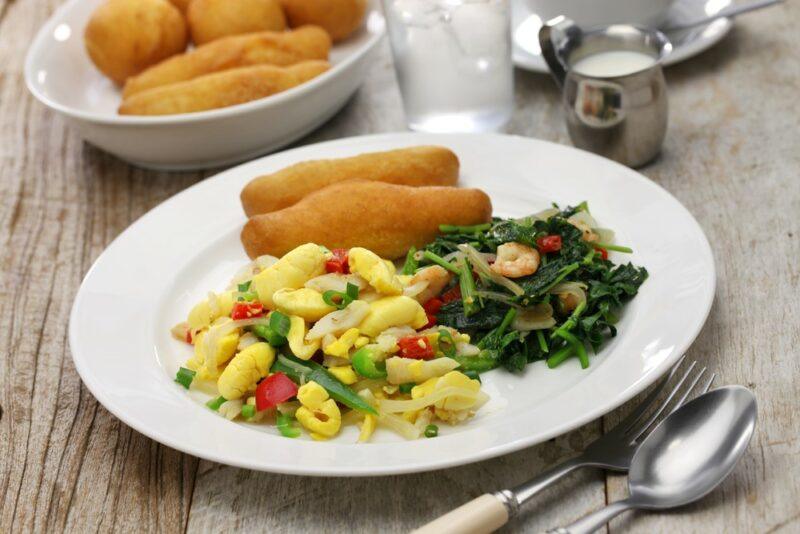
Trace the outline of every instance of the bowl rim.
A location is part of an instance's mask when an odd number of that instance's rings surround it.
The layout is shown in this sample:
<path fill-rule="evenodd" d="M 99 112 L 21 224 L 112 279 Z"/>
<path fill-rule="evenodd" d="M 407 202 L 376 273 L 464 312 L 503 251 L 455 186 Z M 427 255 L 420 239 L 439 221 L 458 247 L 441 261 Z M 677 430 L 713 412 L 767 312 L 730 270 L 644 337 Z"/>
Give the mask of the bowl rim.
<path fill-rule="evenodd" d="M 117 126 L 158 126 L 190 123 L 229 118 L 254 112 L 300 98 L 319 88 L 360 60 L 374 49 L 386 33 L 386 20 L 375 2 L 370 2 L 371 8 L 366 12 L 363 31 L 368 32 L 368 40 L 351 54 L 322 74 L 298 86 L 276 94 L 248 102 L 227 107 L 196 112 L 157 116 L 109 115 L 104 113 L 88 112 L 59 102 L 40 91 L 36 82 L 34 57 L 39 56 L 49 37 L 57 25 L 61 23 L 67 13 L 84 0 L 70 0 L 58 7 L 37 33 L 27 51 L 24 66 L 24 76 L 26 85 L 30 93 L 45 106 L 69 117 L 98 124 Z M 374 28 L 366 29 L 366 20 L 374 14 L 379 22 Z"/>

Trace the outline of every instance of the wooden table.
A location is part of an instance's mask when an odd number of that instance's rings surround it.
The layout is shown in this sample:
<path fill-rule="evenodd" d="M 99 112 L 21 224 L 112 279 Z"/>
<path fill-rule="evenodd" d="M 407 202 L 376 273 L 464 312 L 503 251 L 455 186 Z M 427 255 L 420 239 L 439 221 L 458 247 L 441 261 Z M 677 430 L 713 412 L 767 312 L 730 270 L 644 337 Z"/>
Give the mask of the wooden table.
<path fill-rule="evenodd" d="M 522 482 L 551 464 L 574 454 L 619 417 L 615 413 L 555 440 L 520 452 L 469 466 L 426 474 L 367 479 L 316 479 L 258 473 L 199 460 L 163 446 L 128 428 L 102 408 L 82 385 L 69 354 L 66 330 L 71 303 L 83 275 L 107 244 L 137 218 L 163 200 L 214 172 L 173 174 L 139 170 L 82 142 L 60 119 L 29 97 L 22 78 L 24 52 L 35 33 L 60 2 L 56 0 L 0 0 L 0 373 L 2 417 L 0 421 L 0 532 L 127 531 L 403 532 L 479 494 Z M 670 129 L 661 158 L 641 171 L 670 191 L 688 207 L 706 231 L 717 259 L 718 293 L 709 320 L 689 354 L 720 373 L 722 382 L 748 385 L 759 397 L 760 421 L 749 451 L 732 476 L 716 491 L 700 503 L 669 514 L 629 514 L 613 522 L 608 530 L 636 532 L 800 532 L 800 271 L 800 54 L 797 50 L 800 5 L 796 2 L 743 18 L 728 37 L 707 53 L 666 71 L 670 89 Z M 388 47 L 384 42 L 367 83 L 340 114 L 300 144 L 360 134 L 402 130 L 404 124 Z M 589 471 L 573 475 L 537 499 L 506 531 L 537 532 L 573 519 L 625 495 L 625 478 Z M 518 71 L 516 81 L 516 113 L 510 132 L 568 143 L 555 87 L 546 76 Z"/>

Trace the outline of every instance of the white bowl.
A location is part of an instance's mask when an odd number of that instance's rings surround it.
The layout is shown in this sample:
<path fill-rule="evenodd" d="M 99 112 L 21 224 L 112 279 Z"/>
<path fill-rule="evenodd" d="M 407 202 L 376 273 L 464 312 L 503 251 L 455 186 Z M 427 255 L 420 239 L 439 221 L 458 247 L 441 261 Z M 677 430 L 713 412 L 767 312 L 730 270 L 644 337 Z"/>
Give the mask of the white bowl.
<path fill-rule="evenodd" d="M 561 14 L 575 21 L 578 25 L 586 27 L 597 26 L 603 26 L 622 23 L 639 25 L 652 28 L 658 28 L 664 21 L 670 7 L 674 0 L 526 0 L 531 10 L 538 15 L 543 21 L 547 21 Z"/>
<path fill-rule="evenodd" d="M 121 158 L 143 167 L 171 170 L 208 168 L 245 160 L 280 148 L 308 133 L 332 117 L 358 88 L 365 78 L 370 54 L 385 33 L 385 21 L 374 0 L 370 4 L 363 27 L 355 34 L 332 48 L 330 60 L 333 66 L 328 72 L 300 86 L 273 96 L 243 104 L 215 110 L 177 115 L 151 117 L 119 116 L 116 111 L 120 101 L 121 90 L 94 67 L 85 51 L 83 39 L 84 28 L 92 12 L 103 0 L 68 0 L 38 32 L 28 52 L 25 65 L 25 77 L 28 88 L 37 99 L 62 115 L 86 141 Z"/>

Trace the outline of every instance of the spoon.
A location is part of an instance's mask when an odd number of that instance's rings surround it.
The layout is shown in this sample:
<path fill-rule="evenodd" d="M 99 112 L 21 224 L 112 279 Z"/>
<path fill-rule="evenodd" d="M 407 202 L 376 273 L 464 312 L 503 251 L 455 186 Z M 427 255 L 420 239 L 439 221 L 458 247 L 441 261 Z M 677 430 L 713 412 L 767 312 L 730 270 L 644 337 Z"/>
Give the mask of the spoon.
<path fill-rule="evenodd" d="M 595 531 L 621 512 L 631 509 L 660 510 L 684 505 L 699 499 L 711 491 L 729 475 L 748 446 L 756 421 L 756 401 L 752 392 L 742 386 L 726 386 L 707 393 L 686 404 L 665 418 L 642 443 L 632 459 L 628 480 L 630 497 L 616 502 L 567 526 L 548 531 L 555 534 L 587 534 Z"/>
<path fill-rule="evenodd" d="M 699 26 L 704 25 L 712 21 L 722 18 L 732 18 L 741 14 L 753 11 L 774 5 L 782 2 L 785 0 L 763 0 L 743 5 L 733 6 L 723 9 L 716 13 L 710 16 L 690 22 L 678 24 L 661 30 L 664 33 L 680 31 Z"/>

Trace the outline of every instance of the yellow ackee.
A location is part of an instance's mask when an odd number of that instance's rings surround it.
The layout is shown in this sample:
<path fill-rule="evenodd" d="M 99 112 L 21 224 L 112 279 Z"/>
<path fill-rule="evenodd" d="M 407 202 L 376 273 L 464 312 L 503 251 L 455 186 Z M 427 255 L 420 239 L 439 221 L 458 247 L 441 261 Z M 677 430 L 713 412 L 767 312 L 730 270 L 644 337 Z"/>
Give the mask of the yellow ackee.
<path fill-rule="evenodd" d="M 346 365 L 344 366 L 336 366 L 328 368 L 328 372 L 336 378 L 341 382 L 346 385 L 351 385 L 358 381 L 358 377 L 355 372 L 351 365 Z"/>
<path fill-rule="evenodd" d="M 362 424 L 358 440 L 360 442 L 365 442 L 369 440 L 371 436 L 374 432 L 377 423 L 377 419 L 374 415 L 366 414 L 362 423 Z"/>
<path fill-rule="evenodd" d="M 410 326 L 415 329 L 422 328 L 428 321 L 427 316 L 422 306 L 412 298 L 400 295 L 381 298 L 370 303 L 370 312 L 359 326 L 360 333 L 373 338 L 388 328 L 399 326 Z"/>
<path fill-rule="evenodd" d="M 206 332 L 201 332 L 196 335 L 194 342 L 194 355 L 193 359 L 187 362 L 190 366 L 194 365 L 199 373 L 199 379 L 206 379 L 214 378 L 219 375 L 217 370 L 219 366 L 231 359 L 234 355 L 238 346 L 239 336 L 237 330 L 220 338 L 213 349 L 214 351 L 213 358 L 209 358 L 206 352 Z"/>
<path fill-rule="evenodd" d="M 254 389 L 260 379 L 267 375 L 275 357 L 275 351 L 268 343 L 260 342 L 249 346 L 237 354 L 230 362 L 222 373 L 217 384 L 220 393 L 226 400 L 235 400 L 241 398 L 245 393 Z"/>
<path fill-rule="evenodd" d="M 348 257 L 349 266 L 352 273 L 360 275 L 364 279 L 376 290 L 380 293 L 387 295 L 401 295 L 403 291 L 403 287 L 399 279 L 395 274 L 395 269 L 393 264 L 382 259 L 374 253 L 364 248 L 358 247 L 354 247 L 349 250 Z"/>
<path fill-rule="evenodd" d="M 468 390 L 477 393 L 480 389 L 480 383 L 476 380 L 471 379 L 459 371 L 451 371 L 441 377 L 437 377 L 431 378 L 420 384 L 412 388 L 411 393 L 412 399 L 417 399 L 433 393 L 434 391 L 448 387 L 456 387 Z M 441 409 L 453 411 L 467 409 L 471 407 L 475 404 L 475 399 L 461 395 L 450 395 L 436 402 L 435 406 Z"/>
<path fill-rule="evenodd" d="M 311 322 L 317 321 L 329 313 L 336 310 L 336 308 L 326 303 L 323 299 L 322 294 L 312 289 L 303 287 L 298 289 L 280 289 L 273 294 L 273 301 L 278 310 L 288 315 L 295 315 Z"/>
<path fill-rule="evenodd" d="M 359 337 L 360 332 L 358 328 L 350 328 L 341 335 L 338 340 L 329 344 L 323 348 L 323 352 L 328 355 L 345 359 L 349 359 L 349 350 L 352 348 Z"/>
<path fill-rule="evenodd" d="M 271 266 L 265 269 L 253 278 L 251 287 L 257 292 L 259 301 L 267 308 L 274 309 L 275 305 L 273 298 L 275 292 L 283 288 L 296 289 L 303 287 L 305 282 L 325 272 L 325 256 L 322 250 L 317 244 L 307 243 L 292 250 Z"/>
<path fill-rule="evenodd" d="M 232 290 L 216 294 L 216 305 L 214 311 L 209 303 L 208 299 L 204 300 L 193 307 L 188 316 L 187 321 L 190 329 L 194 332 L 200 329 L 207 327 L 218 318 L 230 315 L 234 304 L 233 294 Z"/>
<path fill-rule="evenodd" d="M 309 430 L 311 437 L 316 440 L 325 440 L 337 434 L 341 425 L 341 413 L 335 401 L 330 398 L 326 390 L 316 382 L 310 381 L 299 388 L 297 396 L 302 406 L 297 409 L 295 416 L 302 426 Z"/>
<path fill-rule="evenodd" d="M 302 317 L 294 316 L 290 316 L 290 327 L 287 337 L 290 350 L 296 357 L 305 360 L 309 360 L 320 347 L 320 340 L 315 340 L 309 343 L 304 340 L 308 330 L 305 321 Z"/>

